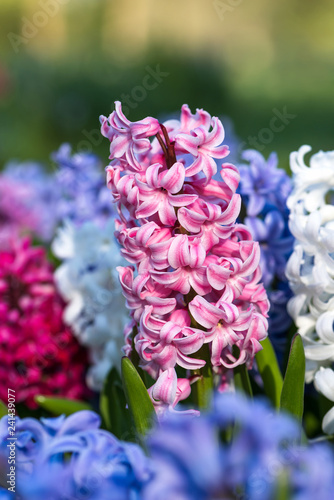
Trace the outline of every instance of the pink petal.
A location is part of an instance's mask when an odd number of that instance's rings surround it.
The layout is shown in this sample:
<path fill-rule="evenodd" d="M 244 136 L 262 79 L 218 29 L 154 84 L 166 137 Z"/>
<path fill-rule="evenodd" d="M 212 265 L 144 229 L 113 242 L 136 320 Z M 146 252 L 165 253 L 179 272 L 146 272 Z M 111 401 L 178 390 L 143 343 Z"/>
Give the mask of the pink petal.
<path fill-rule="evenodd" d="M 173 239 L 168 252 L 168 259 L 169 263 L 174 269 L 178 269 L 180 267 L 184 267 L 189 265 L 190 261 L 190 255 L 188 239 L 187 235 L 176 235 Z"/>
<path fill-rule="evenodd" d="M 176 194 L 182 189 L 185 177 L 185 169 L 182 163 L 176 162 L 168 171 L 162 174 L 161 186 L 165 189 L 172 194 Z"/>
<path fill-rule="evenodd" d="M 183 227 L 188 231 L 192 233 L 196 233 L 200 231 L 201 227 L 205 220 L 205 216 L 187 208 L 183 207 L 179 209 L 177 216 L 180 223 L 182 227 Z"/>
<path fill-rule="evenodd" d="M 185 369 L 193 370 L 197 370 L 205 366 L 206 362 L 203 360 L 198 359 L 189 357 L 181 353 L 183 352 L 178 351 L 177 354 L 177 364 Z"/>
<path fill-rule="evenodd" d="M 174 298 L 163 298 L 152 296 L 152 297 L 148 296 L 145 301 L 149 304 L 153 305 L 154 310 L 154 314 L 162 316 L 170 313 L 175 309 L 176 303 L 176 299 Z"/>
<path fill-rule="evenodd" d="M 196 321 L 201 325 L 207 328 L 211 328 L 217 325 L 224 315 L 222 311 L 202 297 L 197 295 L 189 304 L 189 308 L 190 312 Z"/>
<path fill-rule="evenodd" d="M 160 187 L 159 178 L 159 172 L 163 167 L 164 166 L 158 163 L 156 163 L 149 166 L 146 171 L 146 181 L 148 185 L 152 188 L 155 188 Z"/>
<path fill-rule="evenodd" d="M 171 199 L 166 197 L 168 196 L 163 196 L 160 202 L 158 214 L 162 224 L 168 226 L 173 226 L 176 220 L 177 220 L 175 210 L 173 206 L 172 207 Z"/>
<path fill-rule="evenodd" d="M 208 282 L 206 274 L 206 269 L 207 268 L 203 267 L 202 268 L 198 268 L 192 271 L 189 276 L 189 283 L 191 287 L 195 290 L 195 292 L 202 296 L 203 295 L 205 295 L 211 291 L 211 286 Z"/>
<path fill-rule="evenodd" d="M 206 253 L 205 249 L 201 243 L 201 242 L 200 238 L 194 238 L 194 239 L 189 246 L 189 265 L 191 268 L 195 268 L 200 267 L 202 266 L 204 262 L 206 257 Z"/>
<path fill-rule="evenodd" d="M 191 154 L 196 157 L 197 157 L 198 153 L 198 147 L 200 144 L 199 140 L 197 137 L 187 134 L 181 133 L 176 135 L 175 140 L 175 146 L 180 149 Z"/>
<path fill-rule="evenodd" d="M 208 281 L 212 287 L 216 290 L 222 290 L 226 284 L 226 282 L 230 276 L 231 274 L 231 270 L 221 265 L 212 264 L 208 266 L 207 271 L 207 277 Z"/>
<path fill-rule="evenodd" d="M 175 207 L 180 207 L 187 206 L 196 201 L 198 197 L 197 195 L 187 194 L 182 194 L 178 195 L 169 195 L 168 197 L 170 204 L 174 206 Z"/>
<path fill-rule="evenodd" d="M 151 388 L 151 395 L 154 400 L 160 401 L 165 403 L 169 405 L 173 405 L 176 396 L 177 384 L 177 376 L 174 368 L 168 368 L 167 370 L 162 372 L 155 384 Z"/>

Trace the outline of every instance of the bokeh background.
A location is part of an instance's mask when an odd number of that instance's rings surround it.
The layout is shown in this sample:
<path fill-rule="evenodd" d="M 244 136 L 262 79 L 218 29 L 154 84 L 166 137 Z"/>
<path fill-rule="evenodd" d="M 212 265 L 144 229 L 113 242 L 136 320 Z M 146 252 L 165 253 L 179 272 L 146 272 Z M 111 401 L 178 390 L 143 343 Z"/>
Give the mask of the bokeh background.
<path fill-rule="evenodd" d="M 288 153 L 306 142 L 316 149 L 334 149 L 334 4 L 332 0 L 282 0 L 278 1 L 256 0 L 0 0 L 0 168 L 10 159 L 48 161 L 50 153 L 64 142 L 70 142 L 74 149 L 92 150 L 107 160 L 109 144 L 98 136 L 99 114 L 110 114 L 115 99 L 128 100 L 128 116 L 132 121 L 148 115 L 164 117 L 177 111 L 184 102 L 193 108 L 202 107 L 217 116 L 229 116 L 244 147 L 252 147 L 253 137 L 266 157 L 273 149 L 278 152 L 281 166 L 288 168 Z M 277 110 L 283 114 L 284 108 L 290 117 L 282 128 L 273 119 Z M 271 130 L 273 123 L 281 130 Z"/>

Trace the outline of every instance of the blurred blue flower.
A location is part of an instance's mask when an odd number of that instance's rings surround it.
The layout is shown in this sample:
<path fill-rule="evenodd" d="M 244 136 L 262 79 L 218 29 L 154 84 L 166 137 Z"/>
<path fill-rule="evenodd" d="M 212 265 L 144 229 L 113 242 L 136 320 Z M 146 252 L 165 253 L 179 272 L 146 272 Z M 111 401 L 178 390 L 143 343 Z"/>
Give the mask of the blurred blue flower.
<path fill-rule="evenodd" d="M 11 492 L 6 489 L 5 489 L 0 486 L 0 500 L 14 500 L 15 498 L 15 493 Z"/>
<path fill-rule="evenodd" d="M 80 226 L 83 222 L 92 221 L 101 226 L 115 213 L 112 202 L 112 198 L 106 184 L 105 174 L 102 167 L 101 161 L 94 155 L 90 153 L 78 153 L 72 154 L 70 145 L 64 143 L 58 150 L 50 156 L 55 163 L 58 170 L 55 175 L 56 187 L 60 194 L 59 201 L 57 208 L 57 216 L 58 220 L 69 220 Z"/>
<path fill-rule="evenodd" d="M 149 462 L 140 448 L 134 444 L 121 442 L 108 432 L 99 429 L 100 417 L 92 411 L 81 411 L 66 418 L 62 416 L 54 419 L 42 419 L 38 421 L 32 418 L 16 419 L 16 467 L 17 489 L 22 500 L 46 500 L 80 499 L 109 500 L 113 498 L 121 500 L 137 499 L 144 483 L 150 478 Z M 0 424 L 0 459 L 3 463 L 7 452 L 7 432 L 8 428 L 7 417 L 3 417 Z"/>
<path fill-rule="evenodd" d="M 143 500 L 167 500 L 171 499 L 190 500 L 242 499 L 255 500 L 271 500 L 278 497 L 277 492 L 280 482 L 288 479 L 289 485 L 289 499 L 300 500 L 315 498 L 322 500 L 332 499 L 334 457 L 332 450 L 325 445 L 306 448 L 296 444 L 300 438 L 300 429 L 296 421 L 284 414 L 278 414 L 261 401 L 252 402 L 241 397 L 225 393 L 216 397 L 214 406 L 209 414 L 196 418 L 170 414 L 151 434 L 148 439 L 148 449 L 154 465 L 155 473 L 153 479 L 146 484 L 143 495 Z M 225 437 L 232 433 L 233 437 L 232 443 Z M 223 443 L 219 443 L 219 436 L 223 438 Z"/>
<path fill-rule="evenodd" d="M 252 150 L 246 150 L 241 157 L 250 163 L 239 165 L 241 178 L 239 189 L 245 208 L 245 216 L 243 221 L 252 233 L 254 240 L 259 241 L 261 250 L 260 266 L 262 271 L 262 277 L 271 305 L 269 313 L 269 335 L 280 358 L 285 348 L 288 330 L 293 322 L 287 312 L 286 306 L 291 294 L 285 274 L 286 265 L 293 249 L 294 239 L 288 227 L 289 212 L 286 203 L 292 188 L 291 179 L 283 169 L 278 168 L 278 159 L 276 153 L 271 153 L 267 161 L 259 152 Z"/>
<path fill-rule="evenodd" d="M 247 215 L 253 217 L 261 213 L 266 205 L 271 205 L 284 213 L 286 210 L 286 200 L 291 190 L 291 180 L 284 170 L 278 168 L 278 159 L 276 153 L 271 153 L 266 161 L 262 154 L 255 150 L 247 150 L 242 153 L 242 158 L 250 163 L 247 165 L 242 164 L 238 166 L 241 175 L 240 184 L 240 193 L 247 198 L 246 204 L 247 206 Z"/>
<path fill-rule="evenodd" d="M 138 445 L 121 442 L 107 431 L 99 430 L 100 418 L 94 412 L 82 411 L 67 417 L 36 420 L 32 418 L 17 419 L 16 466 L 17 489 L 21 500 L 111 500 L 213 500 L 224 499 L 271 500 L 278 497 L 277 492 L 281 482 L 288 483 L 289 494 L 283 498 L 293 500 L 331 500 L 334 486 L 334 451 L 326 444 L 298 446 L 301 430 L 296 420 L 286 414 L 278 413 L 262 400 L 250 401 L 239 395 L 225 393 L 216 395 L 211 411 L 198 417 L 175 413 L 167 414 L 151 432 L 146 439 L 147 458 Z M 4 416 L 0 422 L 0 461 L 4 470 L 8 452 L 8 419 Z"/>
<path fill-rule="evenodd" d="M 52 173 L 48 172 L 43 165 L 32 162 L 17 163 L 12 161 L 6 166 L 0 177 L 0 219 L 2 238 L 8 240 L 15 229 L 20 232 L 27 231 L 48 243 L 54 236 L 56 228 L 67 219 L 78 226 L 87 221 L 93 222 L 102 227 L 110 218 L 115 216 L 111 195 L 106 185 L 106 177 L 100 161 L 95 155 L 88 153 L 80 153 L 72 154 L 69 144 L 64 144 L 51 156 L 57 167 Z"/>
<path fill-rule="evenodd" d="M 294 239 L 289 230 L 286 218 L 278 210 L 274 209 L 264 215 L 263 220 L 259 217 L 246 217 L 244 222 L 251 232 L 255 241 L 259 241 L 261 248 L 261 258 L 260 263 L 262 270 L 262 280 L 265 287 L 269 287 L 272 283 L 275 277 L 279 280 L 286 281 L 285 272 L 286 262 L 292 251 Z"/>
<path fill-rule="evenodd" d="M 10 162 L 5 168 L 0 178 L 0 184 L 6 180 L 12 182 L 16 187 L 17 203 L 21 203 L 32 222 L 30 228 L 42 241 L 49 242 L 53 236 L 57 222 L 57 212 L 56 208 L 59 201 L 59 192 L 55 186 L 53 177 L 47 173 L 43 165 L 32 162 L 26 162 L 20 163 L 14 162 Z M 23 193 L 21 186 L 25 187 Z M 22 229 L 27 229 L 23 226 Z"/>

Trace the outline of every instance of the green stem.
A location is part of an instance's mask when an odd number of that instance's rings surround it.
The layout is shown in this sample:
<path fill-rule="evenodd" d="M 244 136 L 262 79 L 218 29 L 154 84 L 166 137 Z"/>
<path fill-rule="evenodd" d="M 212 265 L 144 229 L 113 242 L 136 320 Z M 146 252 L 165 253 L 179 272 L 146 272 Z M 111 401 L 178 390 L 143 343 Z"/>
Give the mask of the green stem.
<path fill-rule="evenodd" d="M 248 370 L 245 364 L 241 364 L 234 368 L 234 378 L 235 388 L 244 393 L 248 396 L 252 398 L 253 397 L 253 393 L 248 373 Z"/>
<path fill-rule="evenodd" d="M 211 363 L 210 356 L 209 346 L 205 343 L 201 348 L 196 354 L 196 358 L 205 360 L 206 364 L 202 369 L 194 371 L 194 375 L 199 375 L 199 379 L 194 385 L 192 391 L 193 397 L 196 404 L 198 408 L 202 410 L 208 408 L 210 404 L 213 390 L 213 376 Z"/>
<path fill-rule="evenodd" d="M 234 378 L 235 388 L 252 398 L 253 397 L 253 393 L 250 381 L 246 364 L 236 366 L 234 369 Z M 233 346 L 233 350 L 232 351 L 235 358 L 239 358 L 240 352 L 237 346 Z"/>

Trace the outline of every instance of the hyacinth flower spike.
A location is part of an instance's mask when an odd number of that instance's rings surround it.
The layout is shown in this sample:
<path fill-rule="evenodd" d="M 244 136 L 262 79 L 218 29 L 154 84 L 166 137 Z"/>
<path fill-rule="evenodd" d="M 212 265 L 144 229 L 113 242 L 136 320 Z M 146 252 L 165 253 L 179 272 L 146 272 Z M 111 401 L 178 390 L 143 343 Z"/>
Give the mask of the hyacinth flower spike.
<path fill-rule="evenodd" d="M 260 249 L 245 226 L 236 223 L 240 210 L 241 200 L 236 191 L 240 179 L 238 169 L 230 163 L 223 163 L 220 170 L 220 181 L 213 178 L 217 171 L 217 161 L 227 156 L 228 148 L 224 143 L 224 128 L 219 119 L 200 109 L 193 115 L 187 105 L 182 106 L 180 119 L 161 123 L 150 117 L 137 122 L 131 122 L 123 116 L 121 104 L 117 101 L 115 111 L 108 117 L 101 117 L 101 133 L 110 140 L 110 164 L 107 168 L 107 183 L 116 204 L 118 215 L 115 234 L 130 265 L 118 268 L 121 286 L 131 315 L 131 322 L 126 329 L 124 352 L 133 359 L 139 356 L 139 367 L 148 373 L 157 382 L 148 390 L 159 414 L 174 408 L 179 401 L 191 397 L 197 398 L 196 406 L 209 399 L 202 392 L 212 391 L 213 383 L 223 388 L 228 373 L 236 366 L 251 367 L 255 355 L 262 347 L 260 342 L 267 336 L 267 314 L 269 306 L 259 270 Z"/>

